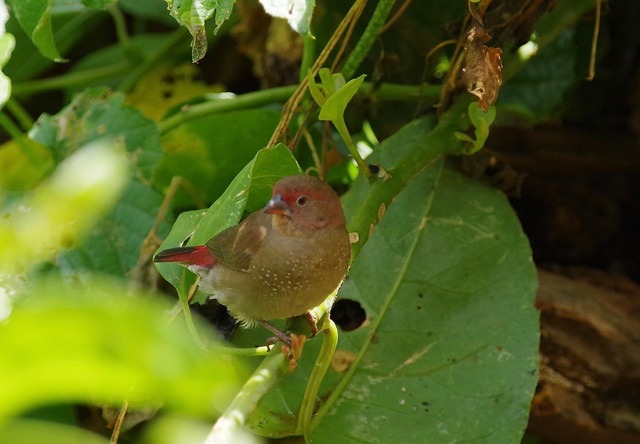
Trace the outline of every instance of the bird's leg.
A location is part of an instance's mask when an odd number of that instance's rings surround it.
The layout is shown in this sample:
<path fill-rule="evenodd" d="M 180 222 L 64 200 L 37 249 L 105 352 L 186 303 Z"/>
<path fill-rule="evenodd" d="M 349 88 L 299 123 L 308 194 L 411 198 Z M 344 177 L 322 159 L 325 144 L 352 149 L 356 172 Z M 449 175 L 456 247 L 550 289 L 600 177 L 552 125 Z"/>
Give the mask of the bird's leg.
<path fill-rule="evenodd" d="M 276 341 L 279 340 L 284 343 L 287 347 L 291 348 L 292 344 L 291 337 L 286 333 L 280 330 L 268 322 L 263 320 L 259 320 L 258 323 L 273 333 L 274 333 Z M 268 343 L 270 342 L 272 341 L 268 341 Z"/>

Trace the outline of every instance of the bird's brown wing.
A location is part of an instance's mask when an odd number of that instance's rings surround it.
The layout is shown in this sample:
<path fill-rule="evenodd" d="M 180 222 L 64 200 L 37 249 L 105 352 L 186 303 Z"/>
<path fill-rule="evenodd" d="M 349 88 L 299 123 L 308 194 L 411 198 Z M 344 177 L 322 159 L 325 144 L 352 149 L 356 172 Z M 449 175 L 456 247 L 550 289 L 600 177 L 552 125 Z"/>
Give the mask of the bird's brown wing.
<path fill-rule="evenodd" d="M 231 227 L 221 232 L 208 241 L 206 245 L 214 257 L 221 263 L 230 268 L 245 272 L 249 270 L 252 258 L 260 249 L 267 232 L 267 227 L 266 223 L 270 221 L 270 216 L 258 213 L 252 215 L 237 226 Z"/>

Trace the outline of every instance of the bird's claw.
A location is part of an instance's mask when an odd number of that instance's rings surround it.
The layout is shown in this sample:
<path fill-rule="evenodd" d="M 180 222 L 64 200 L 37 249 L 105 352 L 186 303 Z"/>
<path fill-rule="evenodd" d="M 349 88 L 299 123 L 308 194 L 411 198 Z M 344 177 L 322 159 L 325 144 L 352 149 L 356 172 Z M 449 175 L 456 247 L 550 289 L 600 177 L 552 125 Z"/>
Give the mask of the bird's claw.
<path fill-rule="evenodd" d="M 282 352 L 288 360 L 287 370 L 292 373 L 297 367 L 298 361 L 301 357 L 303 348 L 307 338 L 306 336 L 302 335 L 291 334 L 291 346 L 283 345 L 282 348 Z"/>

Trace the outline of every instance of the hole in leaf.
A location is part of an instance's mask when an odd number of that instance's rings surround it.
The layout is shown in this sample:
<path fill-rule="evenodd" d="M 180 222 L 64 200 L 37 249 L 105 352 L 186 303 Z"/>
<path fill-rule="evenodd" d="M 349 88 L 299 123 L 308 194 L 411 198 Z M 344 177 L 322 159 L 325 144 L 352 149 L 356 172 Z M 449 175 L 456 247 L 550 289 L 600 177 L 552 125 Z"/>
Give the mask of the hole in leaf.
<path fill-rule="evenodd" d="M 347 332 L 355 330 L 361 326 L 366 319 L 366 313 L 359 302 L 349 299 L 338 299 L 333 305 L 331 312 L 331 318 L 343 331 Z"/>

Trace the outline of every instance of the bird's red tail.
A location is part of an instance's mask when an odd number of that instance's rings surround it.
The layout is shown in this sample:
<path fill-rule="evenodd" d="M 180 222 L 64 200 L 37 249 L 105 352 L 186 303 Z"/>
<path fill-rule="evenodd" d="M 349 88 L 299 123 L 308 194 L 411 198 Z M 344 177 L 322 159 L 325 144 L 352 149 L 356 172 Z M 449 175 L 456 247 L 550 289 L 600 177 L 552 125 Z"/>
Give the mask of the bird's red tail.
<path fill-rule="evenodd" d="M 217 261 L 206 246 L 192 246 L 188 247 L 181 247 L 164 250 L 158 253 L 153 259 L 154 262 L 176 262 L 187 265 L 195 265 L 203 267 L 212 267 L 216 265 Z"/>

